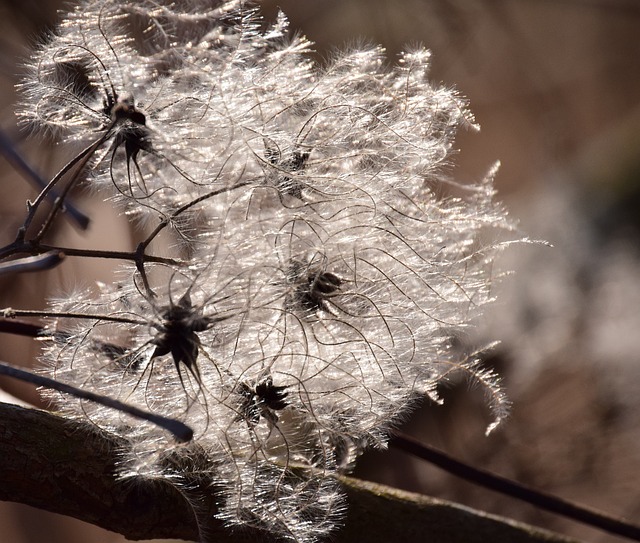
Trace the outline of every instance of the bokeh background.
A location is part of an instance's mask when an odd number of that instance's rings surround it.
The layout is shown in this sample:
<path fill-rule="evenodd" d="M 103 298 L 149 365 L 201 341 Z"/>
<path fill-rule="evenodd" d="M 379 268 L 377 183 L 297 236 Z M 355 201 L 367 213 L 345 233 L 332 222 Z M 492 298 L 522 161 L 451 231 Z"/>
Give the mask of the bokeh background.
<path fill-rule="evenodd" d="M 514 405 L 507 423 L 488 438 L 483 435 L 489 416 L 480 391 L 461 381 L 444 390 L 445 406 L 424 405 L 406 424 L 405 431 L 466 461 L 558 495 L 640 522 L 640 39 L 640 3 L 634 0 L 263 0 L 265 18 L 274 19 L 279 8 L 289 16 L 292 28 L 314 40 L 318 60 L 326 62 L 342 47 L 360 43 L 382 43 L 391 61 L 409 44 L 424 43 L 433 53 L 431 80 L 455 87 L 468 98 L 482 130 L 458 135 L 455 177 L 461 181 L 478 181 L 497 159 L 503 163 L 497 181 L 500 196 L 520 222 L 523 234 L 554 245 L 530 244 L 507 250 L 500 266 L 516 273 L 495 285 L 497 301 L 469 343 L 502 342 L 484 361 L 503 376 L 505 388 Z M 431 466 L 396 451 L 368 454 L 359 461 L 356 475 L 500 514 L 596 543 L 617 543 L 623 540 L 577 524 L 453 478 Z M 37 39 L 54 26 L 62 3 L 55 0 L 0 1 L 0 124 L 35 167 L 49 176 L 68 157 L 53 144 L 17 130 L 13 113 L 21 62 Z M 7 543 L 64 542 L 117 543 L 123 538 L 77 521 L 14 504 L 0 503 L 0 528 Z M 96 280 L 109 281 L 112 271 L 105 263 L 69 258 L 62 267 L 48 273 L 1 279 L 0 307 L 42 308 L 46 297 Z M 64 223 L 56 234 L 68 244 L 125 250 L 133 245 L 133 234 L 107 205 L 78 195 L 82 209 L 94 219 L 90 231 L 80 234 Z M 10 242 L 23 219 L 26 200 L 35 192 L 0 158 L 0 243 Z M 18 365 L 30 365 L 39 346 L 30 339 L 1 335 L 0 359 Z M 13 382 L 0 382 L 7 392 L 31 402 L 39 401 L 32 388 Z"/>

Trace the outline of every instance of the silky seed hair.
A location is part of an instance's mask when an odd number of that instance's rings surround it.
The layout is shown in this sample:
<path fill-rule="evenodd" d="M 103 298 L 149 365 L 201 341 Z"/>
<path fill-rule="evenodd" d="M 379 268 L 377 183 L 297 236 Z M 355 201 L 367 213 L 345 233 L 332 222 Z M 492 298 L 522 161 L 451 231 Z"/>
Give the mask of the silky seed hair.
<path fill-rule="evenodd" d="M 195 431 L 191 444 L 178 444 L 161 430 L 95 405 L 49 393 L 65 416 L 90 422 L 126 441 L 120 460 L 120 477 L 163 477 L 188 493 L 190 475 L 206 479 L 222 493 L 219 517 L 232 526 L 255 527 L 289 541 L 313 543 L 340 525 L 346 503 L 334 476 L 349 471 L 365 448 L 385 448 L 388 431 L 424 396 L 438 402 L 437 387 L 459 372 L 485 388 L 494 417 L 490 431 L 505 417 L 508 405 L 494 374 L 481 368 L 479 351 L 461 356 L 453 340 L 468 333 L 492 298 L 493 262 L 516 229 L 493 194 L 494 169 L 479 185 L 459 185 L 447 175 L 455 133 L 476 126 L 465 101 L 454 90 L 428 82 L 429 52 L 418 48 L 403 53 L 392 66 L 381 47 L 347 50 L 320 67 L 310 57 L 311 42 L 290 32 L 284 14 L 268 25 L 247 2 L 85 0 L 69 13 L 56 32 L 35 52 L 22 88 L 24 99 L 19 118 L 31 127 L 58 135 L 63 143 L 90 145 L 81 180 L 153 230 L 144 247 L 164 228 L 177 234 L 167 249 L 175 263 L 154 264 L 144 261 L 123 265 L 118 279 L 93 291 L 75 291 L 51 301 L 51 336 L 43 358 L 43 372 L 183 421 Z"/>

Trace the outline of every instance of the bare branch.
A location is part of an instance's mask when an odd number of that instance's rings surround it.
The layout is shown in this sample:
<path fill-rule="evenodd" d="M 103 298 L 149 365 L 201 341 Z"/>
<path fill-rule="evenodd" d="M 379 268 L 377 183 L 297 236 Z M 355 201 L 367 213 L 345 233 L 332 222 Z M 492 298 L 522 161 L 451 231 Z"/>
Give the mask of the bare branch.
<path fill-rule="evenodd" d="M 179 491 L 165 481 L 143 479 L 136 481 L 119 481 L 115 476 L 118 450 L 122 442 L 89 426 L 69 421 L 47 412 L 0 403 L 0 455 L 3 460 L 0 464 L 0 499 L 18 502 L 77 518 L 120 533 L 133 540 L 160 538 L 197 539 L 198 531 L 192 506 Z M 372 543 L 394 541 L 401 543 L 423 541 L 428 534 L 430 542 L 445 543 L 517 542 L 522 543 L 577 543 L 567 538 L 441 500 L 414 494 L 343 476 L 341 481 L 348 496 L 349 507 L 346 522 L 332 539 L 335 543 L 361 541 Z M 216 498 L 213 490 L 195 489 L 189 499 L 198 506 L 202 532 L 208 541 L 242 543 L 265 539 L 264 535 L 246 530 L 232 532 L 214 518 Z"/>

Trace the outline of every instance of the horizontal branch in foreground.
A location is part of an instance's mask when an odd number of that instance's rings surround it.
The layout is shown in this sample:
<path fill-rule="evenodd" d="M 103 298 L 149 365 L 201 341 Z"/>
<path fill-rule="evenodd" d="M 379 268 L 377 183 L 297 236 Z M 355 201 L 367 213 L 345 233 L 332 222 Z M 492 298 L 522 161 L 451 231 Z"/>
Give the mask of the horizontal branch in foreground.
<path fill-rule="evenodd" d="M 195 540 L 198 532 L 192 510 L 180 493 L 168 483 L 156 480 L 141 480 L 134 483 L 115 480 L 113 475 L 117 458 L 118 440 L 97 431 L 90 426 L 68 421 L 47 412 L 0 403 L 0 500 L 19 502 L 50 511 L 74 517 L 122 534 L 131 540 L 162 538 Z M 344 476 L 341 480 L 348 497 L 348 512 L 346 522 L 333 539 L 334 543 L 344 543 L 358 541 L 407 543 L 428 540 L 432 543 L 569 543 L 573 540 L 519 523 L 473 510 L 453 503 L 405 492 Z M 256 534 L 248 531 L 232 532 L 215 519 L 215 495 L 203 493 L 198 498 L 200 512 L 210 519 L 204 529 L 208 541 L 219 543 L 246 543 L 256 540 Z"/>

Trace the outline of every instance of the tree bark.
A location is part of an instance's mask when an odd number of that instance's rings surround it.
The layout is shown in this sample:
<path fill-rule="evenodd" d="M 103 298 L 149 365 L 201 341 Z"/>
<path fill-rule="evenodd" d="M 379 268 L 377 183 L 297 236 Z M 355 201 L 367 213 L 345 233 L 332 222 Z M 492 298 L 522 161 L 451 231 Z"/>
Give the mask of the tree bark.
<path fill-rule="evenodd" d="M 115 475 L 119 440 L 88 425 L 66 420 L 48 412 L 0 403 L 0 500 L 18 502 L 80 519 L 119 533 L 132 540 L 163 538 L 198 540 L 199 534 L 193 509 L 182 493 L 169 483 L 161 480 L 140 479 L 134 482 L 118 480 Z M 348 497 L 348 513 L 344 524 L 331 540 L 336 543 L 363 541 L 370 543 L 384 542 L 475 543 L 576 543 L 575 540 L 445 501 L 411 493 L 343 476 L 341 481 Z M 213 492 L 194 491 L 193 499 L 198 502 L 198 512 L 206 541 L 225 543 L 246 543 L 265 540 L 265 536 L 248 530 L 232 531 L 215 519 L 216 497 Z"/>

